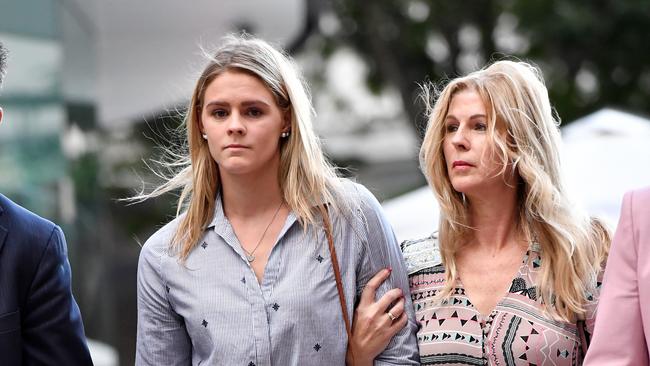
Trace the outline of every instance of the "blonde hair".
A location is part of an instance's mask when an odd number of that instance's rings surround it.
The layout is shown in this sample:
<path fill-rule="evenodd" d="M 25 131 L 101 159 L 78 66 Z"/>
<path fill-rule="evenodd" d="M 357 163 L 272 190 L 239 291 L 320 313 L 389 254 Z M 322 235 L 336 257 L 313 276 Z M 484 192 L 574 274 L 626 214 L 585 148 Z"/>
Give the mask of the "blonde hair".
<path fill-rule="evenodd" d="M 209 61 L 196 83 L 184 121 L 189 154 L 179 154 L 167 149 L 173 160 L 161 163 L 176 173 L 148 194 L 141 194 L 131 199 L 141 200 L 157 196 L 178 189 L 182 189 L 177 206 L 177 217 L 184 211 L 170 245 L 183 262 L 196 246 L 213 217 L 217 195 L 220 190 L 219 168 L 210 154 L 207 143 L 201 136 L 200 121 L 205 90 L 216 77 L 229 70 L 246 72 L 260 79 L 271 91 L 279 108 L 290 115 L 290 136 L 281 140 L 278 179 L 284 200 L 303 225 L 318 224 L 314 209 L 316 205 L 328 202 L 334 210 L 342 209 L 340 181 L 334 169 L 323 156 L 319 140 L 312 126 L 313 109 L 307 87 L 296 66 L 289 56 L 263 40 L 244 35 L 228 35 L 212 56 L 208 56 Z"/>
<path fill-rule="evenodd" d="M 479 94 L 487 109 L 488 135 L 503 166 L 501 174 L 505 173 L 509 164 L 518 175 L 518 229 L 530 240 L 535 239 L 541 246 L 543 260 L 537 286 L 538 300 L 551 317 L 569 322 L 584 316 L 586 294 L 594 293 L 598 275 L 607 256 L 610 242 L 609 232 L 600 222 L 578 211 L 567 198 L 561 175 L 559 147 L 560 142 L 559 121 L 551 106 L 541 72 L 538 68 L 527 63 L 503 60 L 496 62 L 483 69 L 450 81 L 439 94 L 431 86 L 425 86 L 423 95 L 427 103 L 428 124 L 420 153 L 420 165 L 440 204 L 441 215 L 439 228 L 440 248 L 446 271 L 446 287 L 440 292 L 439 299 L 450 297 L 458 276 L 454 255 L 471 235 L 467 206 L 462 193 L 455 191 L 448 176 L 442 145 L 445 134 L 445 120 L 451 100 L 460 91 L 471 89 Z M 506 130 L 505 139 L 496 130 L 498 125 Z M 431 105 L 431 94 L 437 94 L 435 105 Z"/>

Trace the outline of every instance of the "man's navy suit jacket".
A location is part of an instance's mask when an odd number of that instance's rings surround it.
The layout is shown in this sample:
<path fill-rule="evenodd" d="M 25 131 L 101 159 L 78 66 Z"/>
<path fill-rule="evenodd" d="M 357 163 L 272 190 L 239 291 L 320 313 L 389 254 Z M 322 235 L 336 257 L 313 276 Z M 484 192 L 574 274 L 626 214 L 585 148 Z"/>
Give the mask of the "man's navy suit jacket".
<path fill-rule="evenodd" d="M 17 205 L 0 194 L 0 366 L 39 365 L 92 365 L 85 338 L 80 312 L 71 292 L 71 273 L 64 236 L 60 228 L 51 222 L 39 217 Z"/>

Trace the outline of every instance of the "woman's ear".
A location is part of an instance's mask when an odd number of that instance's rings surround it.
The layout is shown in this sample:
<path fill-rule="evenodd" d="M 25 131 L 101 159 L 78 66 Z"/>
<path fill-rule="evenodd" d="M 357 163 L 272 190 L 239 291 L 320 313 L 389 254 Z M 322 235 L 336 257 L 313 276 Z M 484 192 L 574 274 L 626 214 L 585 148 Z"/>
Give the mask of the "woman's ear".
<path fill-rule="evenodd" d="M 203 127 L 200 123 L 199 126 L 199 131 L 203 140 L 207 140 L 208 136 L 207 135 L 204 131 Z"/>
<path fill-rule="evenodd" d="M 291 119 L 292 113 L 291 108 L 288 108 L 283 114 L 283 119 L 284 123 L 282 131 L 285 132 L 291 132 Z"/>
<path fill-rule="evenodd" d="M 205 140 L 206 133 L 205 135 L 205 130 L 203 125 L 201 109 L 197 108 L 196 113 L 196 119 L 199 131 L 201 135 Z"/>

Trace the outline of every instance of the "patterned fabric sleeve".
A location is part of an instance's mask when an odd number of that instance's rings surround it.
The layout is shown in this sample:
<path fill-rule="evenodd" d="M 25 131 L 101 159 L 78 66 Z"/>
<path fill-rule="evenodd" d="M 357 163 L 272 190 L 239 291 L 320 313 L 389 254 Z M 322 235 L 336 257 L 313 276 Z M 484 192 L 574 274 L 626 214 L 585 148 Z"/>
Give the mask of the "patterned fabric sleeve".
<path fill-rule="evenodd" d="M 603 267 L 597 277 L 597 281 L 595 291 L 595 293 L 588 293 L 586 297 L 587 302 L 584 309 L 586 310 L 584 320 L 580 320 L 577 325 L 581 343 L 581 347 L 580 358 L 584 360 L 586 353 L 589 348 L 593 334 L 597 311 L 597 307 L 601 289 L 604 271 Z"/>
<path fill-rule="evenodd" d="M 438 233 L 434 232 L 431 236 L 421 239 L 411 240 L 407 240 L 401 243 L 400 247 L 404 258 L 408 275 L 410 276 L 423 269 L 434 267 L 441 264 L 442 260 L 438 244 Z"/>
<path fill-rule="evenodd" d="M 585 329 L 585 333 L 587 345 L 588 346 L 591 340 L 594 331 L 594 327 L 597 313 L 597 309 L 598 301 L 600 297 L 600 293 L 603 279 L 604 272 L 604 268 L 602 268 L 597 277 L 596 289 L 595 293 L 591 294 L 587 294 L 587 300 L 585 317 L 585 321 L 583 322 Z"/>

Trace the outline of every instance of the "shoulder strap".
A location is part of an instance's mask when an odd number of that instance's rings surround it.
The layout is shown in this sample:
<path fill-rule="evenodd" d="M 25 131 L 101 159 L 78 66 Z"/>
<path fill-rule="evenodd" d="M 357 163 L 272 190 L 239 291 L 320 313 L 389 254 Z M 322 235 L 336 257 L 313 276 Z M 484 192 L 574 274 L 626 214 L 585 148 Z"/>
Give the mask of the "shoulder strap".
<path fill-rule="evenodd" d="M 329 249 L 331 257 L 331 261 L 335 278 L 340 304 L 349 341 L 352 336 L 351 325 L 347 310 L 347 307 L 341 277 L 339 266 L 333 239 L 331 223 L 329 217 L 326 205 L 320 205 L 319 209 L 323 218 L 324 228 L 328 242 Z"/>

